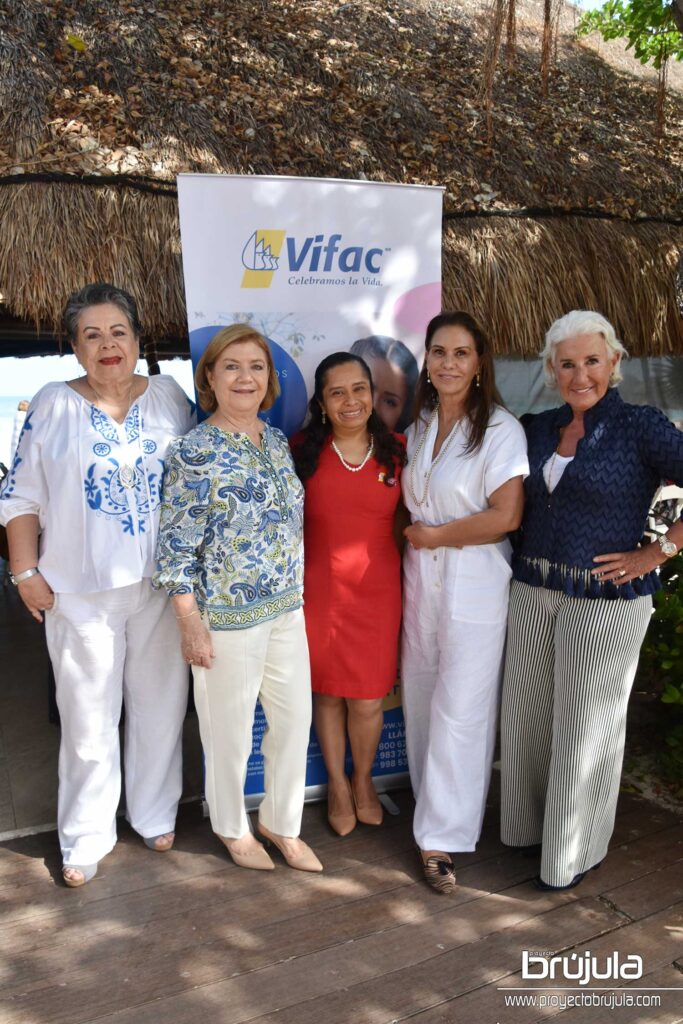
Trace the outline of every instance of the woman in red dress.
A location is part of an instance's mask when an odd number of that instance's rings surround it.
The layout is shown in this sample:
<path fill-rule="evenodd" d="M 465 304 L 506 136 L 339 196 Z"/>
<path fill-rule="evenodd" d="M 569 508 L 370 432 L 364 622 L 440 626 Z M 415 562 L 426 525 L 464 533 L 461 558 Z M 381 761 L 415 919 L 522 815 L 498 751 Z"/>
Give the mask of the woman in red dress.
<path fill-rule="evenodd" d="M 379 826 L 382 820 L 382 809 L 370 775 L 383 725 L 382 700 L 396 682 L 398 638 L 401 618 L 400 554 L 394 525 L 401 498 L 399 480 L 405 457 L 405 438 L 389 431 L 373 410 L 373 385 L 369 368 L 362 358 L 343 351 L 326 357 L 316 369 L 314 394 L 309 404 L 310 422 L 292 441 L 295 465 L 305 488 L 304 527 L 305 574 L 304 579 L 305 618 L 311 661 L 315 727 L 328 774 L 328 821 L 340 836 L 350 833 L 358 821 Z M 344 767 L 347 733 L 354 763 L 350 781 Z"/>

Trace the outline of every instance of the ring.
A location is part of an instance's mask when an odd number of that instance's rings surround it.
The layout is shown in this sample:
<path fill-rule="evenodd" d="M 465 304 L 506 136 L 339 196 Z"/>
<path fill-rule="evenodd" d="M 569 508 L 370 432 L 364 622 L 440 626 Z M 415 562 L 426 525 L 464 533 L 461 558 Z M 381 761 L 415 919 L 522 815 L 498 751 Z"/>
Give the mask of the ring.
<path fill-rule="evenodd" d="M 626 571 L 625 569 L 621 569 L 619 572 L 619 576 L 622 577 L 626 575 Z"/>

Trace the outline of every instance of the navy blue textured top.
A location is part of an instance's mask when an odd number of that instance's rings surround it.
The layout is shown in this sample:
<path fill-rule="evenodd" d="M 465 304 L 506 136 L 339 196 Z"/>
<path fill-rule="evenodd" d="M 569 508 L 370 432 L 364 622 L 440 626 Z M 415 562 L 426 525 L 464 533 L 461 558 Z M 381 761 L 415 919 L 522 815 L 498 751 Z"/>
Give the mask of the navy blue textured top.
<path fill-rule="evenodd" d="M 513 562 L 513 577 L 529 584 L 563 591 L 573 596 L 633 599 L 661 588 L 656 570 L 619 587 L 587 576 L 586 570 L 597 568 L 593 560 L 596 555 L 634 550 L 642 537 L 651 501 L 662 479 L 670 479 L 683 486 L 683 434 L 660 411 L 652 407 L 626 404 L 613 388 L 584 415 L 585 436 L 578 442 L 576 453 L 551 494 L 543 478 L 543 467 L 559 444 L 561 428 L 570 422 L 573 413 L 569 404 L 531 417 L 526 427 L 530 472 L 525 481 L 525 513 Z"/>

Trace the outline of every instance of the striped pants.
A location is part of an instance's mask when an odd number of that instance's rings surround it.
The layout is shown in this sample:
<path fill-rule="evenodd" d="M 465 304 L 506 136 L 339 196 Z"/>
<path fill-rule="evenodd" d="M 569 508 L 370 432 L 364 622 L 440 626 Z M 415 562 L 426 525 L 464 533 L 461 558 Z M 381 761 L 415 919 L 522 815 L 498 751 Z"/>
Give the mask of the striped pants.
<path fill-rule="evenodd" d="M 613 829 L 623 757 L 627 704 L 637 666 L 639 651 L 650 619 L 652 604 L 650 596 L 629 600 L 581 599 L 513 580 L 510 598 L 507 649 L 501 716 L 502 796 L 501 841 L 514 847 L 542 843 L 541 879 L 551 885 L 567 885 L 576 874 L 588 870 L 604 858 Z"/>

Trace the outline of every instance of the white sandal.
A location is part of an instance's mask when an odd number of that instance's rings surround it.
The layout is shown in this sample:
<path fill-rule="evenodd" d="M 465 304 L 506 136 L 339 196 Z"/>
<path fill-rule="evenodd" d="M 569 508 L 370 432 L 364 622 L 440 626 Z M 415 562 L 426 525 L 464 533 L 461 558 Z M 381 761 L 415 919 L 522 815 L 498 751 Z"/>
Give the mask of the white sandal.
<path fill-rule="evenodd" d="M 97 873 L 98 863 L 90 865 L 63 865 L 62 872 L 63 881 L 67 887 L 74 888 L 80 887 L 90 881 Z M 73 872 L 77 873 L 75 877 L 67 877 L 67 872 Z"/>
<path fill-rule="evenodd" d="M 169 832 L 157 836 L 149 837 L 143 837 L 143 841 L 148 848 L 156 852 L 167 852 L 172 848 L 175 838 L 175 832 Z"/>

